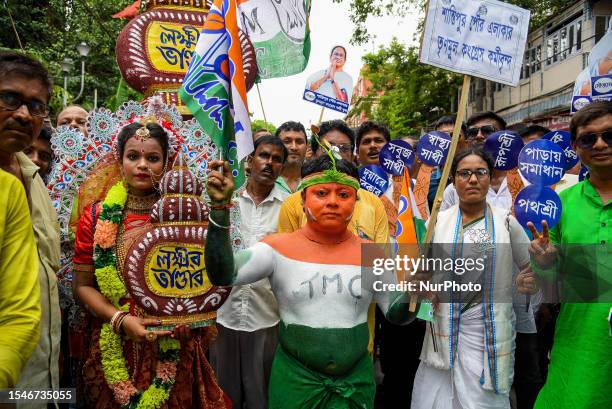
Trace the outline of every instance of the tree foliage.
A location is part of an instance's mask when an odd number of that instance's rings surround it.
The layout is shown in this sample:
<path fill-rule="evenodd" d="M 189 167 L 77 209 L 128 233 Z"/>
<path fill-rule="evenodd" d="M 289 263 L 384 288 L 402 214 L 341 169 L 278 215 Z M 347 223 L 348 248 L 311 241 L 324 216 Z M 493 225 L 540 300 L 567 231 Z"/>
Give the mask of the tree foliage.
<path fill-rule="evenodd" d="M 104 106 L 110 98 L 117 95 L 120 75 L 115 56 L 115 45 L 117 37 L 127 20 L 113 19 L 111 16 L 133 2 L 133 0 L 116 0 L 111 2 L 99 0 L 5 0 L 0 3 L 0 25 L 4 28 L 0 33 L 0 47 L 19 50 L 20 45 L 12 25 L 11 16 L 23 48 L 26 52 L 44 63 L 48 69 L 55 85 L 51 107 L 54 114 L 61 108 L 64 79 L 60 64 L 66 56 L 74 61 L 74 66 L 69 74 L 68 87 L 69 101 L 78 94 L 80 86 L 81 70 L 81 62 L 76 46 L 83 41 L 90 46 L 90 52 L 85 61 L 85 79 L 83 96 L 76 102 L 89 109 L 93 108 L 94 88 L 98 90 L 98 106 Z M 131 91 L 130 96 L 139 97 L 137 93 Z"/>
<path fill-rule="evenodd" d="M 354 24 L 352 43 L 359 44 L 363 44 L 370 40 L 370 36 L 367 27 L 367 20 L 369 16 L 377 17 L 385 15 L 404 17 L 408 11 L 416 9 L 420 11 L 419 32 L 422 27 L 427 0 L 333 0 L 334 2 L 348 4 L 350 8 L 350 12 L 351 20 Z M 531 10 L 532 14 L 530 23 L 532 27 L 538 27 L 549 17 L 555 14 L 562 9 L 573 3 L 576 0 L 510 0 L 506 2 Z"/>
<path fill-rule="evenodd" d="M 265 121 L 261 119 L 255 119 L 251 121 L 251 128 L 253 132 L 254 132 L 260 129 L 265 129 L 269 131 L 273 134 L 276 132 L 276 126 L 271 123 Z"/>
<path fill-rule="evenodd" d="M 461 83 L 462 77 L 451 72 L 422 64 L 418 62 L 418 50 L 414 47 L 407 47 L 394 39 L 390 45 L 373 54 L 368 54 L 364 56 L 365 67 L 362 72 L 363 76 L 373 83 L 367 97 L 357 103 L 355 109 L 359 111 L 364 110 L 368 116 L 388 125 L 393 137 L 419 134 L 421 129 L 425 127 L 443 113 L 451 113 L 452 101 L 457 97 L 457 90 Z"/>

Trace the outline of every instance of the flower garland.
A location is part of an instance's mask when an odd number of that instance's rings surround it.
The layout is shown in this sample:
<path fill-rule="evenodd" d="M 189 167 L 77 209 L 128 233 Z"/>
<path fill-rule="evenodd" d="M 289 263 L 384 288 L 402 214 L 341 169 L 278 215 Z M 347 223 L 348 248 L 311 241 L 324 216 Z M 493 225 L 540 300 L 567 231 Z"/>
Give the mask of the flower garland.
<path fill-rule="evenodd" d="M 157 409 L 164 405 L 168 399 L 175 380 L 179 358 L 180 341 L 165 337 L 158 339 L 158 356 L 155 377 L 146 391 L 141 391 L 136 388 L 131 381 L 124 356 L 121 336 L 113 332 L 109 324 L 105 323 L 102 327 L 100 337 L 101 361 L 105 379 L 112 391 L 116 401 L 124 408 L 149 409 Z M 123 211 L 129 194 L 122 180 L 110 188 L 102 204 L 102 208 L 94 235 L 94 263 L 96 279 L 101 292 L 115 306 L 121 310 L 127 311 L 130 305 L 120 306 L 118 301 L 127 295 L 127 291 L 116 269 L 117 258 L 114 249 L 119 226 L 123 218 Z"/>

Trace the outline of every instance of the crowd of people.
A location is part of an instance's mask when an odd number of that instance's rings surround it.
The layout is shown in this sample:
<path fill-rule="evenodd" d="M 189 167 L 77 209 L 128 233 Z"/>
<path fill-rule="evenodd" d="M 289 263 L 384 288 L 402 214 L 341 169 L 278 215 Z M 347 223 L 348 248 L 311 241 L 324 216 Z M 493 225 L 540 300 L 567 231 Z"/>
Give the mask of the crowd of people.
<path fill-rule="evenodd" d="M 398 291 L 375 292 L 367 285 L 374 277 L 364 265 L 363 250 L 373 241 L 375 255 L 388 258 L 397 235 L 402 178 L 390 177 L 387 189 L 380 197 L 360 187 L 358 167 L 379 163 L 380 150 L 392 139 L 385 125 L 367 121 L 354 131 L 342 119 L 323 122 L 311 139 L 301 122 L 286 121 L 273 132 L 254 131 L 254 150 L 245 163 L 246 184 L 236 189 L 228 162 L 212 161 L 205 181 L 208 203 L 208 226 L 204 255 L 208 277 L 214 285 L 233 287 L 229 296 L 217 311 L 216 324 L 195 328 L 182 324 L 169 328 L 148 317 L 132 300 L 119 273 L 139 232 L 149 225 L 151 211 L 160 198 L 159 185 L 179 156 L 175 129 L 152 118 L 138 118 L 122 127 L 114 139 L 110 158 L 81 185 L 75 217 L 72 293 L 87 315 L 86 335 L 79 339 L 66 324 L 56 277 L 60 267 L 59 223 L 46 186 L 54 161 L 49 105 L 52 89 L 48 73 L 40 62 L 18 52 L 0 52 L 0 388 L 27 390 L 77 388 L 76 408 L 375 408 L 454 409 L 489 408 L 611 408 L 612 400 L 607 387 L 612 376 L 612 266 L 609 254 L 612 225 L 612 102 L 594 102 L 573 115 L 570 126 L 571 144 L 589 175 L 579 183 L 578 167 L 569 171 L 555 187 L 562 200 L 561 221 L 550 230 L 546 223 L 524 229 L 513 215 L 513 182 L 508 172 L 497 170 L 483 147 L 488 135 L 500 130 L 515 130 L 526 143 L 540 138 L 549 131 L 538 125 L 509 125 L 493 111 L 472 114 L 461 128 L 459 149 L 452 159 L 449 181 L 443 180 L 441 167 L 421 173 L 418 159 L 410 168 L 413 188 L 426 176 L 426 191 L 417 194 L 413 217 L 416 237 L 422 244 L 427 226 L 433 229 L 432 242 L 452 245 L 454 257 L 476 247 L 493 251 L 479 277 L 487 284 L 474 293 L 453 292 L 451 301 L 434 302 L 430 324 L 417 317 L 427 293 Z M 55 125 L 72 127 L 87 137 L 87 110 L 70 105 L 57 115 Z M 597 291 L 596 300 L 563 299 L 555 303 L 543 290 L 551 286 L 564 295 L 586 286 Z M 230 208 L 239 212 L 242 250 L 232 248 Z M 433 227 L 427 223 L 439 185 L 445 187 L 440 212 Z M 433 129 L 451 134 L 456 118 L 441 117 Z M 407 279 L 417 283 L 433 280 L 432 271 L 419 271 Z M 48 405 L 39 401 L 19 401 L 17 408 L 42 408 Z M 398 283 L 395 271 L 385 271 L 379 279 L 388 284 Z M 412 296 L 419 296 L 416 308 L 408 308 Z M 414 146 L 419 137 L 401 138 Z M 577 252 L 573 244 L 588 250 Z"/>

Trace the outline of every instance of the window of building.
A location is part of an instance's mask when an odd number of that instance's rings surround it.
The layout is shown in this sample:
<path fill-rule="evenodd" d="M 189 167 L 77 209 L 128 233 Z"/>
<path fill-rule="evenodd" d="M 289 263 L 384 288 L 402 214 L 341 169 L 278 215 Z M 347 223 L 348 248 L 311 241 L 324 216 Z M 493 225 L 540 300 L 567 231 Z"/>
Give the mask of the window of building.
<path fill-rule="evenodd" d="M 523 69 L 521 70 L 521 74 L 520 78 L 524 79 L 528 78 L 536 72 L 541 70 L 541 56 L 542 46 L 538 45 L 529 49 L 525 52 L 523 64 Z"/>
<path fill-rule="evenodd" d="M 595 42 L 597 42 L 603 37 L 606 32 L 607 28 L 610 26 L 610 22 L 611 16 L 609 15 L 605 15 L 607 16 L 595 16 Z"/>
<path fill-rule="evenodd" d="M 556 28 L 548 33 L 546 41 L 547 55 L 546 64 L 547 66 L 563 60 L 580 51 L 582 43 L 582 16 L 569 23 Z"/>

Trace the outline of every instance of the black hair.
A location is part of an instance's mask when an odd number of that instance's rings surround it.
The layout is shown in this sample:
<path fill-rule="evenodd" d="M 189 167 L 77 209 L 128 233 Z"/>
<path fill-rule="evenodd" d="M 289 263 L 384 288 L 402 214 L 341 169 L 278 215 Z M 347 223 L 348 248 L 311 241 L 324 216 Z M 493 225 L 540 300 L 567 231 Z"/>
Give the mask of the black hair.
<path fill-rule="evenodd" d="M 52 144 L 50 140 L 53 134 L 53 130 L 51 127 L 47 126 L 43 126 L 38 137 L 38 139 L 44 140 L 46 142 L 50 144 Z"/>
<path fill-rule="evenodd" d="M 283 157 L 283 164 L 286 160 L 288 155 L 288 150 L 279 138 L 275 136 L 271 135 L 264 135 L 256 140 L 254 143 L 254 147 L 253 154 L 254 155 L 260 145 L 272 145 L 281 148 L 282 153 Z"/>
<path fill-rule="evenodd" d="M 158 141 L 162 149 L 164 157 L 164 163 L 167 161 L 169 145 L 168 135 L 161 125 L 154 123 L 146 124 L 146 128 L 147 128 L 151 137 Z M 122 160 L 124 154 L 126 142 L 133 137 L 138 129 L 142 128 L 143 125 L 137 122 L 124 126 L 117 136 L 117 146 L 120 159 Z"/>
<path fill-rule="evenodd" d="M 576 112 L 572 118 L 570 124 L 571 142 L 575 141 L 577 137 L 577 131 L 578 127 L 587 125 L 594 120 L 607 115 L 612 115 L 612 101 L 595 101 Z"/>
<path fill-rule="evenodd" d="M 446 125 L 450 125 L 454 127 L 454 125 L 456 121 L 456 117 L 454 116 L 442 116 L 435 122 L 434 126 L 434 130 L 439 130 L 439 128 Z M 461 130 L 465 132 L 466 131 L 466 127 L 465 123 L 461 123 Z"/>
<path fill-rule="evenodd" d="M 307 141 L 306 131 L 303 125 L 299 122 L 291 121 L 287 121 L 280 125 L 277 129 L 275 133 L 275 136 L 280 138 L 281 131 L 282 132 L 287 131 L 302 132 L 304 135 L 305 140 Z"/>
<path fill-rule="evenodd" d="M 335 49 L 338 48 L 342 48 L 344 50 L 345 56 L 345 61 L 347 56 L 347 51 L 345 47 L 340 45 L 337 45 L 333 47 L 332 48 L 330 52 L 330 57 L 332 56 Z"/>
<path fill-rule="evenodd" d="M 321 140 L 327 133 L 335 130 L 340 132 L 346 135 L 349 139 L 351 146 L 352 150 L 355 145 L 355 136 L 352 130 L 347 125 L 344 121 L 337 119 L 323 122 L 320 127 L 318 135 Z M 311 149 L 313 153 L 316 153 L 319 148 L 319 145 L 316 138 L 311 138 Z"/>
<path fill-rule="evenodd" d="M 457 153 L 454 158 L 451 167 L 451 176 L 454 178 L 459 163 L 468 156 L 473 155 L 479 156 L 482 160 L 486 162 L 490 174 L 494 169 L 494 161 L 490 154 L 486 152 L 480 147 L 472 147 L 461 150 Z"/>
<path fill-rule="evenodd" d="M 315 158 L 304 163 L 301 170 L 301 177 L 304 178 L 309 175 L 314 173 L 321 172 L 326 170 L 333 169 L 333 164 L 331 158 L 327 155 L 322 155 L 322 156 Z M 359 178 L 359 174 L 356 166 L 351 162 L 341 159 L 336 159 L 336 169 L 341 172 L 353 177 L 358 180 Z"/>
<path fill-rule="evenodd" d="M 388 128 L 381 124 L 371 121 L 366 121 L 361 124 L 357 130 L 356 135 L 357 133 L 356 140 L 356 144 L 359 148 L 362 138 L 367 134 L 371 132 L 377 132 L 383 135 L 386 141 L 389 142 L 391 138 Z"/>
<path fill-rule="evenodd" d="M 489 111 L 477 113 L 469 117 L 467 121 L 467 126 L 468 128 L 475 123 L 485 119 L 489 119 L 497 121 L 501 126 L 501 130 L 505 129 L 507 125 L 506 121 L 500 116 L 493 112 Z"/>
<path fill-rule="evenodd" d="M 30 79 L 34 78 L 40 80 L 47 90 L 47 103 L 48 103 L 52 93 L 52 83 L 47 70 L 39 61 L 19 52 L 11 51 L 0 51 L 0 78 L 6 78 L 7 75 L 16 74 L 23 76 Z"/>
<path fill-rule="evenodd" d="M 536 133 L 542 133 L 542 136 L 550 132 L 551 132 L 551 130 L 545 127 L 538 125 L 530 125 L 520 132 L 519 133 L 522 139 Z"/>

